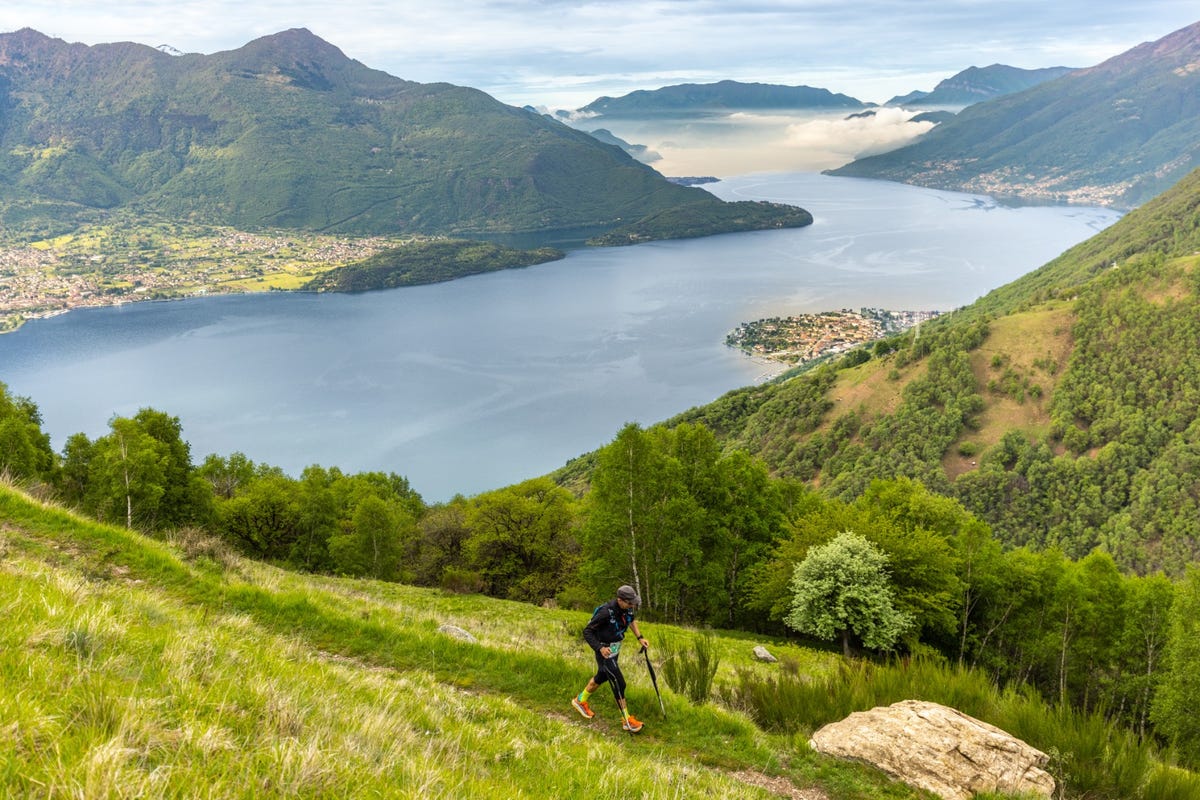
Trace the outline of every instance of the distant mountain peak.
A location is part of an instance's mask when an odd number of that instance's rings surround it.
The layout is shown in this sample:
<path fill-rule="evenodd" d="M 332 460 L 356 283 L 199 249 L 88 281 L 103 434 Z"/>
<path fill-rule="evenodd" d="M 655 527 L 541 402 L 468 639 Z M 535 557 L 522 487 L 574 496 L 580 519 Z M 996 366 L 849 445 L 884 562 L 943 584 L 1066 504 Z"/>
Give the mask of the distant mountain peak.
<path fill-rule="evenodd" d="M 940 82 L 931 92 L 915 91 L 906 95 L 893 97 L 885 104 L 891 106 L 964 106 L 1024 90 L 1061 76 L 1074 70 L 1061 66 L 1030 70 L 996 63 L 983 67 L 971 66 Z"/>
<path fill-rule="evenodd" d="M 714 83 L 702 84 L 689 83 L 667 86 L 652 90 L 637 90 L 618 98 L 602 97 L 577 110 L 584 112 L 611 115 L 616 114 L 703 111 L 745 109 L 785 109 L 808 108 L 861 109 L 871 105 L 843 94 L 835 94 L 826 89 L 802 85 L 791 86 L 757 83 L 749 83 L 726 79 Z"/>
<path fill-rule="evenodd" d="M 1134 65 L 1169 62 L 1184 62 L 1183 66 L 1194 63 L 1200 59 L 1200 21 L 1152 42 L 1146 42 L 1090 68 L 1080 71 L 1086 73 L 1118 73 Z"/>
<path fill-rule="evenodd" d="M 829 172 L 836 175 L 890 179 L 944 189 L 1127 208 L 1137 205 L 1163 191 L 1200 164 L 1200 22 L 1140 45 L 1093 67 L 1075 70 L 1058 79 L 971 106 L 913 143 L 887 153 L 862 158 Z"/>

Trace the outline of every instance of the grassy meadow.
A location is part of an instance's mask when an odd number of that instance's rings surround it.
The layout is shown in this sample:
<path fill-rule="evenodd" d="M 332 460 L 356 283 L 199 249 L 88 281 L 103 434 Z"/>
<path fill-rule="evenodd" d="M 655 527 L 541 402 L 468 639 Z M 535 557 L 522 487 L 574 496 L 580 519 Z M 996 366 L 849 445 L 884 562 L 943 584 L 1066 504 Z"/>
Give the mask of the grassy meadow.
<path fill-rule="evenodd" d="M 658 671 L 667 717 L 661 715 L 644 665 L 633 651 L 623 659 L 631 709 L 647 726 L 637 738 L 625 733 L 608 689 L 595 695 L 596 719 L 582 720 L 568 705 L 595 663 L 579 636 L 586 614 L 389 584 L 294 574 L 234 556 L 215 541 L 187 532 L 166 543 L 92 522 L 0 486 L 0 742 L 0 796 L 39 798 L 581 797 L 602 798 L 915 798 L 925 796 L 864 767 L 834 761 L 810 752 L 802 735 L 762 732 L 744 713 L 714 704 L 695 705 L 669 690 Z M 731 682 L 737 668 L 769 669 L 750 660 L 757 642 L 816 676 L 835 673 L 835 656 L 780 643 L 721 633 L 712 640 L 722 660 L 716 683 Z M 695 632 L 647 622 L 644 630 L 653 642 L 685 646 Z M 443 623 L 461 627 L 478 639 L 472 644 L 438 631 Z"/>

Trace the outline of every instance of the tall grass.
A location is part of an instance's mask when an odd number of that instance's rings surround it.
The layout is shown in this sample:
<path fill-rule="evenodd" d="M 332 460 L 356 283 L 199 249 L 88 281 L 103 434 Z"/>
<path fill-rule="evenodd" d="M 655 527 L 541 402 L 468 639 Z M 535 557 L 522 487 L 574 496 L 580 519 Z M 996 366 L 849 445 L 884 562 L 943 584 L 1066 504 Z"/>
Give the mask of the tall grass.
<path fill-rule="evenodd" d="M 909 699 L 925 700 L 947 705 L 1006 731 L 1050 755 L 1048 769 L 1060 785 L 1061 796 L 1095 799 L 1191 800 L 1200 797 L 1200 776 L 1171 767 L 1169 754 L 1099 714 L 1051 706 L 1029 688 L 997 688 L 982 674 L 929 658 L 881 665 L 864 662 L 848 663 L 835 675 L 812 677 L 787 668 L 774 677 L 744 670 L 722 694 L 726 703 L 743 709 L 764 728 L 787 733 L 809 733 L 852 712 Z"/>
<path fill-rule="evenodd" d="M 613 699 L 597 694 L 595 720 L 581 720 L 568 703 L 595 665 L 578 635 L 586 615 L 396 585 L 293 574 L 238 558 L 189 533 L 176 538 L 177 548 L 38 505 L 0 486 L 0 528 L 4 536 L 0 584 L 0 798 L 558 798 L 668 798 L 717 797 L 770 799 L 774 794 L 741 775 L 779 778 L 797 790 L 817 787 L 832 800 L 911 799 L 923 796 L 870 770 L 813 755 L 789 737 L 764 734 L 744 716 L 712 705 L 696 706 L 664 687 L 665 720 L 651 710 L 657 705 L 645 671 L 627 663 L 629 701 L 648 724 L 637 738 L 623 733 Z M 466 643 L 437 632 L 443 622 L 468 629 L 479 643 Z M 717 648 L 741 648 L 744 643 L 717 636 Z"/>
<path fill-rule="evenodd" d="M 692 640 L 690 647 L 672 639 L 664 639 L 661 647 L 664 657 L 661 667 L 666 683 L 676 692 L 684 695 L 694 703 L 704 703 L 708 701 L 712 692 L 713 682 L 720 665 L 720 657 L 714 644 L 715 636 L 707 631 Z"/>

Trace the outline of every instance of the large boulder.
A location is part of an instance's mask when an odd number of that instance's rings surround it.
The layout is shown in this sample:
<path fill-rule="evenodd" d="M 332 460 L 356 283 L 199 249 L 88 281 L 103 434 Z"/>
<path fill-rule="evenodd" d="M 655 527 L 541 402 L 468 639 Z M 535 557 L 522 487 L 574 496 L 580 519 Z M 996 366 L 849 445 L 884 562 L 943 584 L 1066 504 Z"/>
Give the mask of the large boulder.
<path fill-rule="evenodd" d="M 1056 782 L 1043 768 L 1047 762 L 1047 755 L 997 728 L 953 709 L 933 703 L 909 700 L 852 714 L 843 720 L 824 726 L 811 737 L 812 749 L 832 756 L 866 762 L 910 785 L 927 790 L 947 800 L 968 800 L 978 792 L 1027 793 L 1051 798 Z"/>

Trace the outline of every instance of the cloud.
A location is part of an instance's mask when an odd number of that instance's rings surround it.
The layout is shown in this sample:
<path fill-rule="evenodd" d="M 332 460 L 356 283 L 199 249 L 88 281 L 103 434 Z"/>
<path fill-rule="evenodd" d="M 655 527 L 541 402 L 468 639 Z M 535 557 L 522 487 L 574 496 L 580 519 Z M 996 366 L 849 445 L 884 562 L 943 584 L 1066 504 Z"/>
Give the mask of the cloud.
<path fill-rule="evenodd" d="M 815 119 L 788 125 L 786 135 L 788 145 L 811 152 L 815 161 L 825 157 L 831 162 L 822 168 L 839 166 L 855 158 L 886 152 L 907 144 L 935 126 L 930 122 L 911 122 L 914 112 L 896 108 L 878 108 L 868 116 L 850 116 L 837 119 Z"/>
<path fill-rule="evenodd" d="M 580 127 L 603 125 L 628 142 L 647 145 L 663 157 L 653 166 L 667 176 L 711 175 L 721 177 L 767 171 L 819 171 L 840 166 L 859 156 L 884 152 L 909 143 L 933 127 L 932 123 L 910 121 L 915 112 L 892 108 L 877 108 L 868 116 L 852 116 L 847 112 L 781 112 L 771 113 L 737 112 L 727 115 L 637 119 L 603 117 L 576 125 Z"/>

